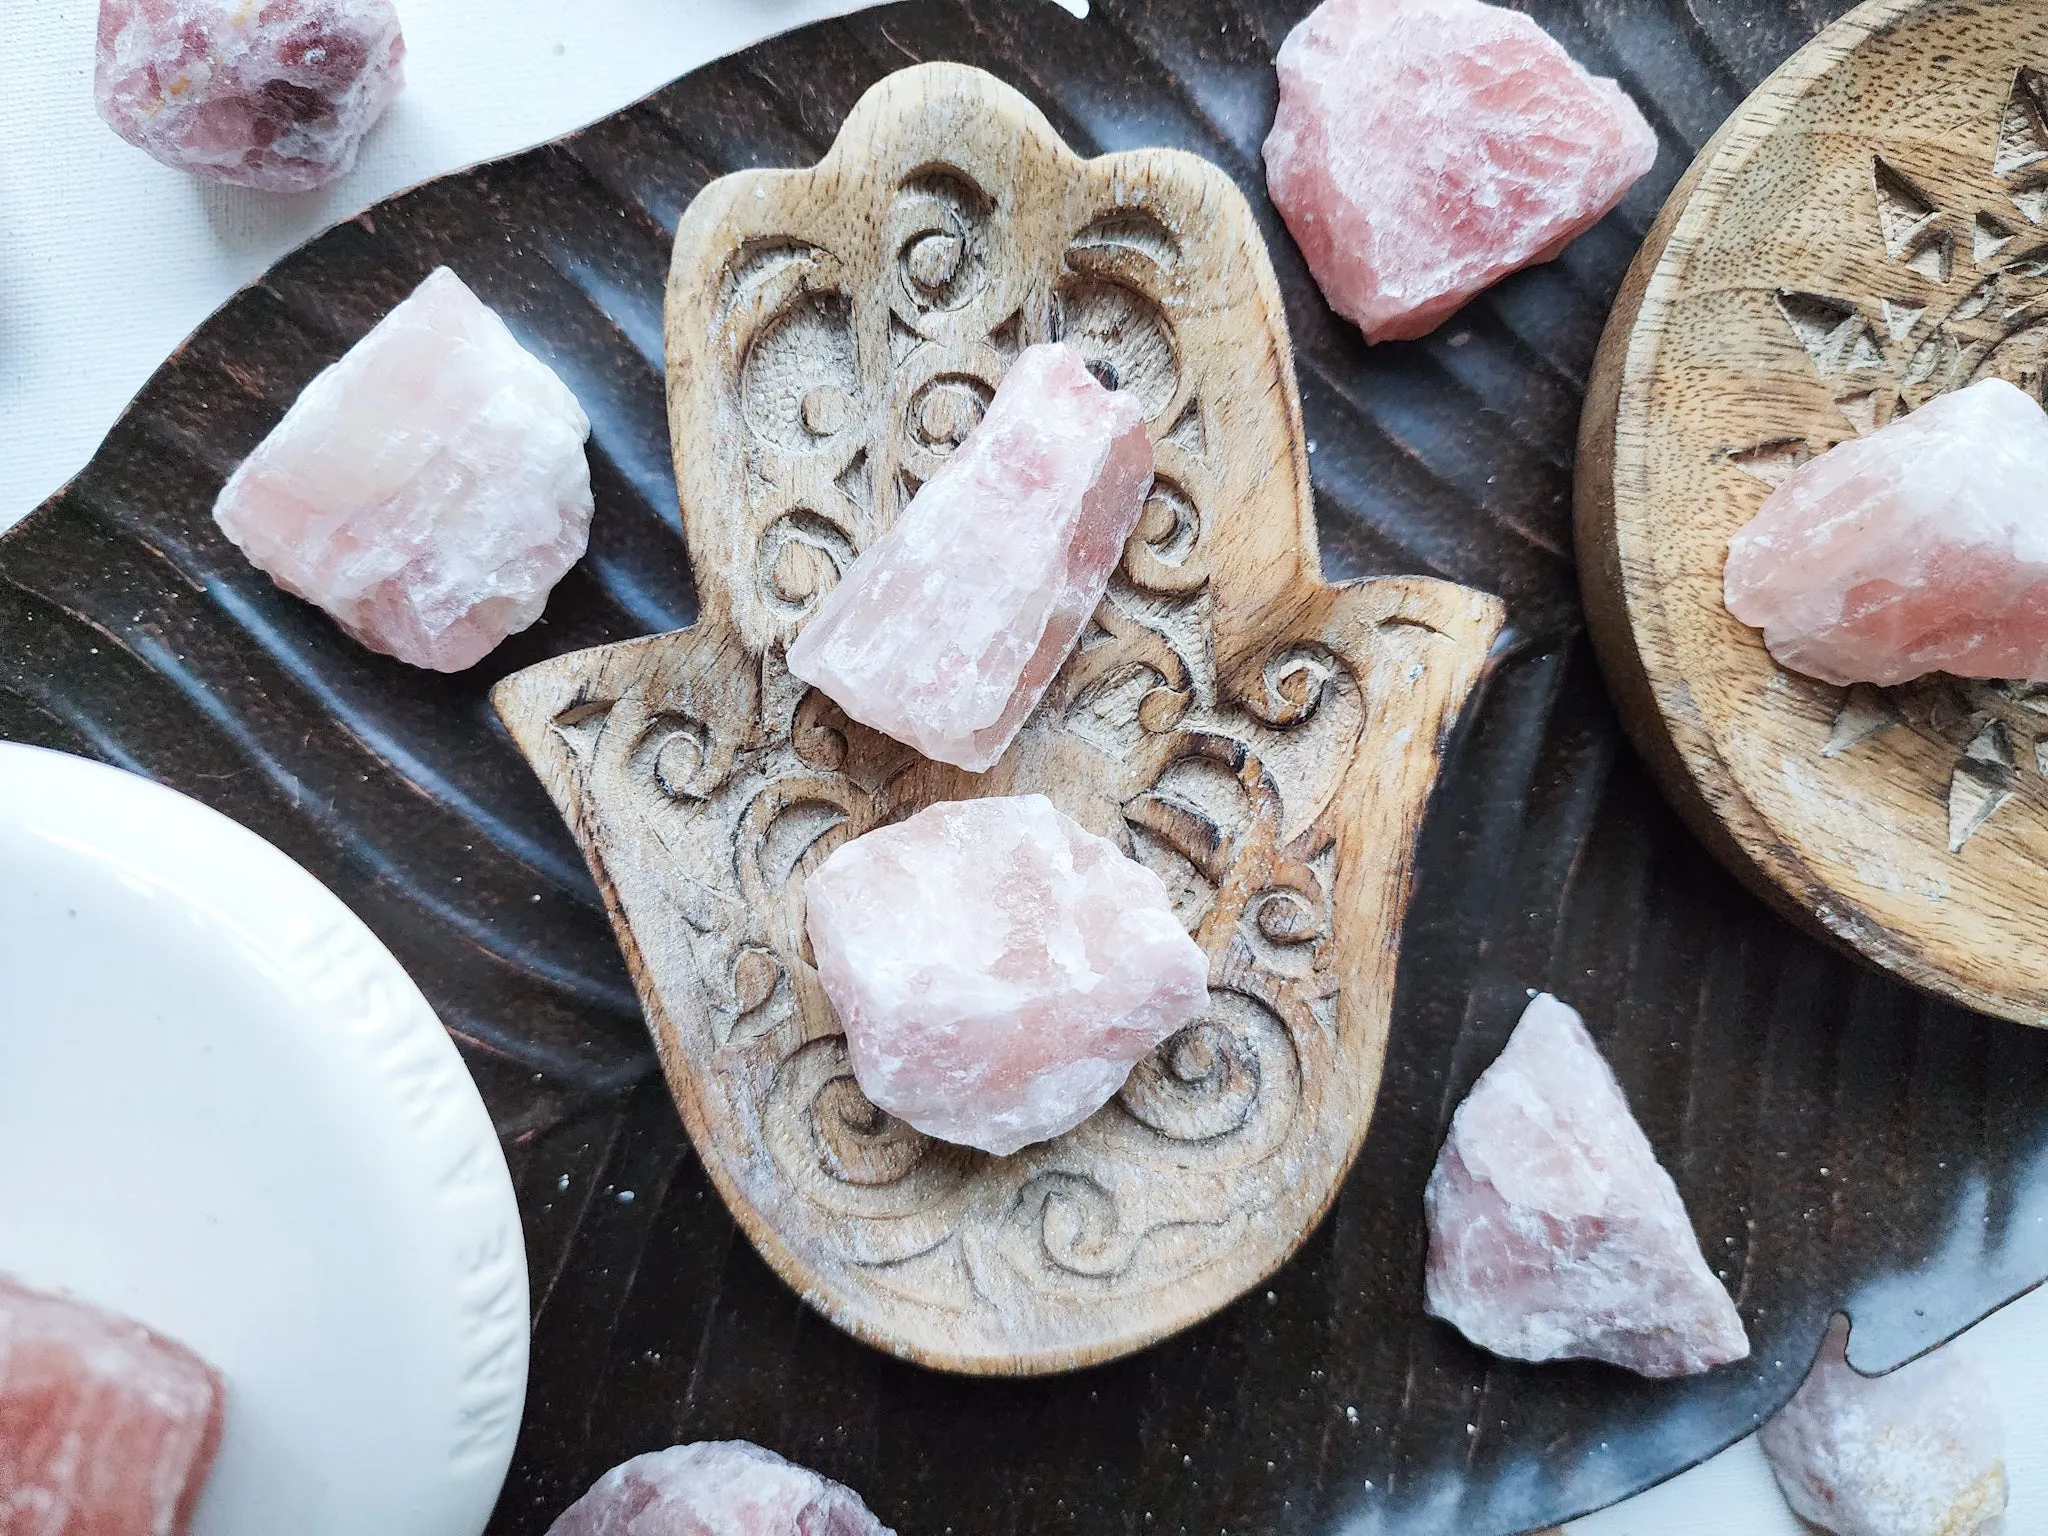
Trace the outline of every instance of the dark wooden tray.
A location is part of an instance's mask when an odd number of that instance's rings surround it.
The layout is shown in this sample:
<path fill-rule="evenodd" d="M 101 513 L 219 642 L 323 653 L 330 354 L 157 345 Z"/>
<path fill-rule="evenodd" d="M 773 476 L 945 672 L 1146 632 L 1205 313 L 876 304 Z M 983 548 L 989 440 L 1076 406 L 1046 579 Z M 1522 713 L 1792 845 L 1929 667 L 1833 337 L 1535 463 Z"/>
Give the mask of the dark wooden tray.
<path fill-rule="evenodd" d="M 1539 0 L 1530 7 L 1592 67 L 1622 76 L 1666 139 L 1657 171 L 1557 264 L 1512 279 L 1426 342 L 1368 350 L 1326 311 L 1264 198 L 1257 152 L 1273 107 L 1272 52 L 1307 0 L 1100 0 L 1086 23 L 1035 0 L 916 0 L 775 40 L 686 79 L 568 141 L 424 186 L 318 238 L 224 308 L 154 377 L 81 477 L 0 544 L 0 734 L 108 758 L 184 789 L 267 835 L 348 899 L 412 969 L 459 1040 L 504 1134 L 525 1209 L 536 1313 L 530 1412 L 494 1532 L 537 1533 L 604 1466 L 679 1438 L 748 1436 L 854 1484 L 906 1536 L 1372 1531 L 1483 1536 L 1540 1526 L 1622 1496 L 1718 1450 L 1789 1394 L 1837 1305 L 1856 1314 L 1858 1363 L 1884 1366 L 1931 1346 L 2048 1273 L 2048 1037 L 1930 1000 L 1795 933 L 1727 877 L 1666 809 L 1622 738 L 1581 633 L 1570 547 L 1571 454 L 1583 383 L 1611 297 L 1649 220 L 1694 151 L 1758 79 L 1844 5 L 1811 0 Z M 1327 575 L 1421 571 L 1503 594 L 1511 619 L 1492 680 L 1457 743 L 1422 842 L 1379 1113 L 1336 1208 L 1273 1283 L 1180 1337 L 1093 1371 L 1023 1382 L 944 1377 L 864 1348 L 804 1308 L 733 1228 L 655 1078 L 636 1003 L 581 858 L 485 701 L 499 675 L 576 647 L 684 626 L 696 615 L 677 520 L 662 405 L 660 304 L 670 233 L 695 190 L 722 171 L 816 161 L 861 89 L 908 60 L 955 57 L 1022 88 L 1082 152 L 1175 144 L 1216 160 L 1253 199 L 1286 291 L 1310 435 Z M 207 516 L 217 485 L 306 382 L 439 261 L 451 262 L 570 383 L 591 413 L 599 508 L 590 557 L 560 588 L 545 620 L 467 676 L 442 680 L 369 655 L 240 561 Z M 1503 1040 L 1532 985 L 1583 1008 L 1729 1279 L 1757 1345 L 1752 1367 L 1658 1385 L 1591 1364 L 1530 1369 L 1489 1359 L 1420 1313 L 1420 1192 L 1450 1109 Z"/>

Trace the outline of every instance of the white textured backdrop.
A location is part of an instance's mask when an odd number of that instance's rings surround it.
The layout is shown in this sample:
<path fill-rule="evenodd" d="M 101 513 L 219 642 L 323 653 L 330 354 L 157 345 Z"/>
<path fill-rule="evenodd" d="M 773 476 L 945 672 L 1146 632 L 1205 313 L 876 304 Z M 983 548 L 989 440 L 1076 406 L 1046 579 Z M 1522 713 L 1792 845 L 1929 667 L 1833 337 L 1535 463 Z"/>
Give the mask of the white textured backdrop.
<path fill-rule="evenodd" d="M 805 22 L 859 8 L 867 0 L 398 0 L 407 41 L 407 87 L 369 137 L 354 173 L 319 193 L 287 198 L 203 183 L 163 166 L 116 137 L 95 115 L 91 85 L 97 0 L 0 0 L 0 529 L 17 521 L 81 467 L 129 398 L 170 351 L 229 295 L 309 237 L 408 185 L 553 138 L 634 100 L 699 64 Z"/>
<path fill-rule="evenodd" d="M 355 172 L 324 192 L 291 199 L 200 183 L 160 165 L 115 137 L 94 114 L 91 87 L 96 0 L 0 0 L 0 529 L 22 518 L 82 466 L 132 394 L 179 341 L 226 298 L 308 237 L 406 186 L 549 139 L 621 107 L 703 62 L 809 21 L 859 8 L 870 0 L 398 0 L 408 42 L 407 88 L 368 140 Z M 1750 1442 L 1653 1492 L 1573 1526 L 1573 1536 L 1802 1536 Z M 2014 1499 L 2008 1536 L 2048 1536 L 2048 1291 L 2019 1302 L 1973 1334 L 1971 1346 L 1995 1382 L 2009 1418 Z"/>

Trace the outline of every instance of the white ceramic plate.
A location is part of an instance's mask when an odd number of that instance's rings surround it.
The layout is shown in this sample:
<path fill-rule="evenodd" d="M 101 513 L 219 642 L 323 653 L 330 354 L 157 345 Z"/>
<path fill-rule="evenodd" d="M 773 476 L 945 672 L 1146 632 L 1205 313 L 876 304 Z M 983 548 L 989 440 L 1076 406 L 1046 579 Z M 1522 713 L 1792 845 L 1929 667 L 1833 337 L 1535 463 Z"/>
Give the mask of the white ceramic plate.
<path fill-rule="evenodd" d="M 336 898 L 274 847 L 196 802 L 119 770 L 32 748 L 0 743 L 0 1270 L 126 1312 L 199 1350 L 225 1374 L 230 1392 L 222 1451 L 193 1525 L 193 1536 L 474 1536 L 486 1523 L 506 1471 L 523 1404 L 527 1358 L 527 1280 L 519 1216 L 504 1159 L 476 1089 L 423 997 L 388 952 Z"/>

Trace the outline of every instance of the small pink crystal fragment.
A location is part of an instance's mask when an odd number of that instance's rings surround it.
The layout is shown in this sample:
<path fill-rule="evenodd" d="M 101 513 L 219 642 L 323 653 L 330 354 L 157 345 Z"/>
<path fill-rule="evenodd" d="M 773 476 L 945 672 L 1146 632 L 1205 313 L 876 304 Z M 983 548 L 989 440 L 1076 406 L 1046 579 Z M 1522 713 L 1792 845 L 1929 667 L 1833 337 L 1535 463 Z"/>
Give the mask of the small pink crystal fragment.
<path fill-rule="evenodd" d="M 217 1373 L 193 1352 L 141 1325 L 73 1299 L 33 1290 L 0 1276 L 0 1532 L 8 1536 L 182 1536 L 219 1448 L 224 1390 Z"/>
<path fill-rule="evenodd" d="M 1879 1378 L 1864 1377 L 1846 1362 L 1847 1327 L 1837 1318 L 1815 1364 L 1792 1401 L 1762 1428 L 1758 1439 L 1794 1512 L 1835 1536 L 1991 1536 L 2001 1530 L 2008 1497 L 2002 1418 L 1985 1380 L 1961 1358 L 1940 1352 Z"/>
<path fill-rule="evenodd" d="M 1043 694 L 1092 615 L 1141 512 L 1154 467 L 1141 407 L 1131 395 L 1103 389 L 1070 346 L 1047 345 L 1028 348 L 1012 364 L 983 420 L 901 512 L 894 526 L 859 557 L 823 601 L 787 654 L 790 671 L 830 696 L 847 714 L 935 758 L 979 773 L 997 762 Z"/>
<path fill-rule="evenodd" d="M 1374 342 L 1423 336 L 1479 292 L 1521 267 L 1549 261 L 1611 208 L 1656 159 L 1657 137 L 1615 81 L 1591 76 L 1528 16 L 1474 0 L 1326 0 L 1291 31 L 1278 53 L 1281 100 L 1264 152 L 1270 192 L 1329 303 Z"/>
<path fill-rule="evenodd" d="M 1507 1045 L 1460 1106 L 1424 1195 L 1430 1236 L 1426 1276 L 1428 1311 L 1452 1323 L 1483 1349 L 1518 1360 L 1594 1357 L 1657 1378 L 1694 1374 L 1748 1356 L 1749 1341 L 1729 1295 L 1707 1268 L 1680 1196 L 1630 1112 L 1616 1080 L 1574 1010 L 1546 993 L 1530 1002 Z"/>
<path fill-rule="evenodd" d="M 839 848 L 806 883 L 807 927 L 823 984 L 844 1028 L 856 1077 L 869 1100 L 928 1134 L 1002 1155 L 1063 1133 L 1094 1113 L 1122 1086 L 1134 1064 L 1204 1009 L 1208 961 L 1184 930 L 1158 877 L 1036 795 L 937 804 L 897 825 L 870 832 Z"/>
<path fill-rule="evenodd" d="M 332 182 L 354 166 L 361 140 L 402 86 L 403 37 L 391 0 L 101 0 L 94 90 L 100 116 L 122 137 L 174 168 L 270 192 L 302 192 Z"/>
<path fill-rule="evenodd" d="M 608 1471 L 550 1527 L 548 1536 L 894 1536 L 851 1490 L 747 1441 L 689 1443 L 634 1458 Z"/>
<path fill-rule="evenodd" d="M 2024 392 L 1999 378 L 1943 395 L 1866 436 L 1846 441 L 1791 474 L 1732 539 L 1724 576 L 1725 605 L 1740 622 L 1763 630 L 1766 647 L 1781 665 L 1830 683 L 1894 685 L 1936 671 L 1969 677 L 2048 681 L 2048 415 Z"/>
<path fill-rule="evenodd" d="M 539 617 L 552 588 L 584 552 L 594 503 L 583 449 L 590 424 L 571 391 L 450 270 L 434 271 L 344 356 L 309 383 L 285 416 L 226 483 L 213 514 L 222 531 L 285 590 L 321 606 L 360 643 L 415 665 L 447 672 L 463 670 Z"/>

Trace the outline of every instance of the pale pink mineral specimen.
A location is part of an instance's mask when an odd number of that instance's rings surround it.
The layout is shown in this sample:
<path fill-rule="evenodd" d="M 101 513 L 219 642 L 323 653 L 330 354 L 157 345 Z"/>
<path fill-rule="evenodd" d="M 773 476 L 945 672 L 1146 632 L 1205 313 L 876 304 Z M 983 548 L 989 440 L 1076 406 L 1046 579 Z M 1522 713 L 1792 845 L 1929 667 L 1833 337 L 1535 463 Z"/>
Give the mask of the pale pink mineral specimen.
<path fill-rule="evenodd" d="M 856 1077 L 870 1101 L 930 1135 L 1002 1155 L 1068 1131 L 1098 1109 L 1122 1086 L 1134 1064 L 1204 1009 L 1208 963 L 1175 916 L 1160 878 L 1035 795 L 937 804 L 897 825 L 870 832 L 837 849 L 806 882 L 807 927 L 823 984 L 844 1028 Z"/>
<path fill-rule="evenodd" d="M 1269 190 L 1329 303 L 1374 342 L 1423 336 L 1479 292 L 1519 268 L 1550 260 L 1611 208 L 1656 159 L 1657 137 L 1615 81 L 1591 76 L 1528 16 L 1474 0 L 1326 0 L 1291 31 L 1278 53 L 1281 100 L 1264 150 Z"/>
<path fill-rule="evenodd" d="M 346 173 L 354 165 L 361 140 L 402 86 L 403 38 L 391 0 L 100 0 L 95 93 L 99 114 L 121 137 L 175 168 L 266 191 L 299 192 L 319 187 Z"/>
<path fill-rule="evenodd" d="M 1724 579 L 1726 607 L 1740 622 L 1762 630 L 1768 651 L 1784 666 L 1830 683 L 1895 685 L 1934 671 L 1970 677 L 2048 681 L 2048 415 L 2023 390 L 1993 377 L 1936 399 L 1866 436 L 1848 440 L 1793 472 L 1731 541 Z"/>
<path fill-rule="evenodd" d="M 1459 1108 L 1425 1193 L 1430 1239 L 1426 1275 L 1428 1309 L 1495 1354 L 1534 1362 L 1577 1357 L 1600 1359 L 1659 1379 L 1696 1373 L 1748 1356 L 1749 1342 L 1729 1294 L 1707 1269 L 1680 1196 L 1630 1112 L 1617 1082 L 1574 1010 L 1546 993 L 1530 1002 L 1507 1045 Z"/>
<path fill-rule="evenodd" d="M 0 1532 L 8 1536 L 182 1536 L 215 1458 L 221 1431 L 224 1389 L 218 1374 L 193 1352 L 141 1325 L 76 1300 L 33 1290 L 0 1277 Z"/>
<path fill-rule="evenodd" d="M 636 1457 L 608 1471 L 550 1527 L 548 1536 L 894 1536 L 851 1490 L 747 1441 L 691 1443 Z"/>
<path fill-rule="evenodd" d="M 2007 1501 L 2003 1421 L 1986 1381 L 1962 1359 L 1940 1352 L 1880 1378 L 1863 1377 L 1846 1362 L 1847 1328 L 1837 1319 L 1812 1370 L 1792 1401 L 1760 1431 L 1759 1440 L 1790 1505 L 1802 1518 L 1838 1536 L 1991 1536 L 2001 1529 Z"/>
<path fill-rule="evenodd" d="M 1072 347 L 1048 345 L 1028 348 L 1014 361 L 980 424 L 903 509 L 894 526 L 854 562 L 787 652 L 791 672 L 825 692 L 851 716 L 934 758 L 978 773 L 996 763 L 1039 700 L 1095 610 L 1142 510 L 1154 469 L 1142 408 L 1131 395 L 1102 388 Z"/>
<path fill-rule="evenodd" d="M 571 391 L 449 269 L 437 269 L 337 362 L 312 379 L 281 421 L 228 480 L 214 508 L 220 529 L 282 588 L 321 606 L 358 642 L 415 665 L 451 673 L 466 668 L 540 616 L 551 589 L 584 553 L 594 503 L 583 449 L 590 424 Z"/>

